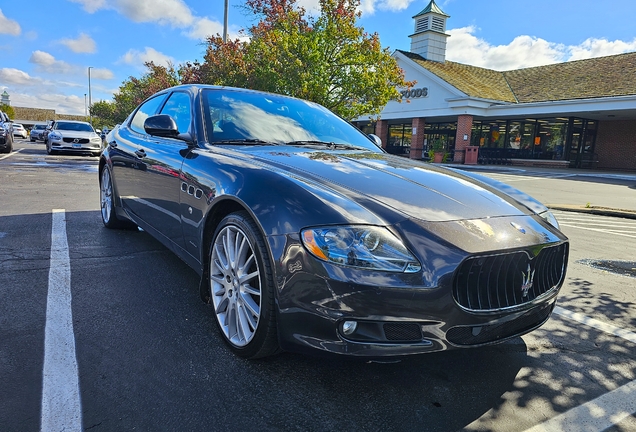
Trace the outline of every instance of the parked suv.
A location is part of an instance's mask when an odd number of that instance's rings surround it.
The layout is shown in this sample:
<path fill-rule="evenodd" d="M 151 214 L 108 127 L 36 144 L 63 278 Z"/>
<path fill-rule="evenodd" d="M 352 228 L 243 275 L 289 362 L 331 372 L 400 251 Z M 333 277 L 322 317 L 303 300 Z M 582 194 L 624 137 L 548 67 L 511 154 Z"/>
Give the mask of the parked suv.
<path fill-rule="evenodd" d="M 12 151 L 14 139 L 13 136 L 13 128 L 12 123 L 7 114 L 0 110 L 0 152 L 6 153 L 10 153 Z"/>

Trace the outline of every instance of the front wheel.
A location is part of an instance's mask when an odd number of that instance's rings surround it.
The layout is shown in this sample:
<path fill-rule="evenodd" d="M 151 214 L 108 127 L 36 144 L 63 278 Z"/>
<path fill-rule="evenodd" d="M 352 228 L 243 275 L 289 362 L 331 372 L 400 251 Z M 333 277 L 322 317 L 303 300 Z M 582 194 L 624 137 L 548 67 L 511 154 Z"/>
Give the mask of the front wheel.
<path fill-rule="evenodd" d="M 236 354 L 245 358 L 258 358 L 272 355 L 279 351 L 276 328 L 276 320 L 274 306 L 274 287 L 271 264 L 264 239 L 255 223 L 245 211 L 229 214 L 219 224 L 210 247 L 209 264 L 211 302 L 213 306 L 217 324 L 224 339 Z"/>

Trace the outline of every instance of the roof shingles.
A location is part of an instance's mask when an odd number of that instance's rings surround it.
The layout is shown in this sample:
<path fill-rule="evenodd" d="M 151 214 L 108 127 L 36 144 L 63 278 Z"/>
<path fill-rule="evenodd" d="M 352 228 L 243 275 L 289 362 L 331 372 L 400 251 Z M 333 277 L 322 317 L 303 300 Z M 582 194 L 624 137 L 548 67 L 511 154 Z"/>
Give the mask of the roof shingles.
<path fill-rule="evenodd" d="M 449 61 L 442 63 L 427 60 L 418 54 L 397 50 L 412 60 L 469 96 L 506 102 L 517 102 L 522 103 L 607 97 L 629 95 L 636 95 L 636 53 L 629 53 L 516 70 L 501 72 Z"/>

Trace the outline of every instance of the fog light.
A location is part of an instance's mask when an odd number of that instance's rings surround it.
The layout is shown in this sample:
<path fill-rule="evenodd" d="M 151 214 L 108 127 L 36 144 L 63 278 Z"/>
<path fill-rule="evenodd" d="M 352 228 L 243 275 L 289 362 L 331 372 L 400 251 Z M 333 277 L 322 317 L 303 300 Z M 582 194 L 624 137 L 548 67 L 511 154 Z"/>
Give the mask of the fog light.
<path fill-rule="evenodd" d="M 357 327 L 357 322 L 355 321 L 345 321 L 343 324 L 342 328 L 344 335 L 350 335 L 354 333 Z"/>

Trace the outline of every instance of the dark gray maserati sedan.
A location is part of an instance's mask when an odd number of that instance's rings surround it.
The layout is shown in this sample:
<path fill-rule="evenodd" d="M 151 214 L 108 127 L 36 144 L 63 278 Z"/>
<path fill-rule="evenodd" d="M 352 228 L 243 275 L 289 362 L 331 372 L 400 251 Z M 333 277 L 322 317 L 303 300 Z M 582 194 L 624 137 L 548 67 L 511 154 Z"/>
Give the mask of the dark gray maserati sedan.
<path fill-rule="evenodd" d="M 106 228 L 142 227 L 200 274 L 201 298 L 208 303 L 223 338 L 237 355 L 248 358 L 264 357 L 282 350 L 329 353 L 370 358 L 422 353 L 501 342 L 536 329 L 549 318 L 565 276 L 569 242 L 547 208 L 518 190 L 482 177 L 386 154 L 371 138 L 318 104 L 279 95 L 226 87 L 187 85 L 163 90 L 142 103 L 123 124 L 110 133 L 99 163 L 102 219 Z"/>

